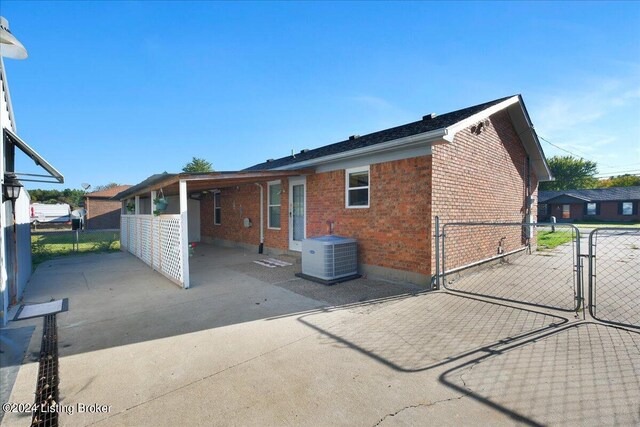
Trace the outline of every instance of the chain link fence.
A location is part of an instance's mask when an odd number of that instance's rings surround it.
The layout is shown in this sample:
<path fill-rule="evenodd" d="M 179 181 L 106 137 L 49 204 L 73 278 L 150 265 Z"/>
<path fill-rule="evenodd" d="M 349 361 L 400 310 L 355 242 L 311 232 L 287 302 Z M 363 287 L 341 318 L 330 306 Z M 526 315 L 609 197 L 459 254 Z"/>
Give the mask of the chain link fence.
<path fill-rule="evenodd" d="M 441 235 L 442 283 L 446 289 L 460 292 L 566 311 L 577 311 L 581 306 L 582 297 L 581 284 L 580 232 L 577 227 L 567 224 L 479 223 L 448 223 L 443 225 Z"/>
<path fill-rule="evenodd" d="M 640 229 L 620 228 L 596 228 L 589 234 L 589 256 L 590 260 L 589 273 L 589 309 L 592 316 L 601 321 L 615 324 L 640 328 Z"/>

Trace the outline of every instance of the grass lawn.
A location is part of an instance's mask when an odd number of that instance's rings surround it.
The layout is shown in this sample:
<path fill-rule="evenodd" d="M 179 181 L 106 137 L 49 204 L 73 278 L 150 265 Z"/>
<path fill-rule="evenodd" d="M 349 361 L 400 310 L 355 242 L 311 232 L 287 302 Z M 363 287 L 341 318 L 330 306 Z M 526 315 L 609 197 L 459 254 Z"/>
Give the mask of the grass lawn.
<path fill-rule="evenodd" d="M 85 253 L 114 252 L 120 249 L 119 233 L 114 231 L 94 232 L 79 232 L 79 246 L 78 251 L 73 251 L 73 243 L 75 240 L 75 233 L 70 231 L 63 232 L 50 232 L 31 236 L 32 249 L 32 261 L 34 270 L 41 263 L 55 257 Z"/>
<path fill-rule="evenodd" d="M 640 228 L 640 222 L 574 222 L 573 225 L 580 228 L 596 228 L 605 227 L 626 228 Z"/>
<path fill-rule="evenodd" d="M 538 250 L 551 249 L 568 242 L 572 241 L 575 237 L 573 230 L 561 229 L 557 228 L 555 232 L 549 231 L 538 230 L 537 235 Z"/>

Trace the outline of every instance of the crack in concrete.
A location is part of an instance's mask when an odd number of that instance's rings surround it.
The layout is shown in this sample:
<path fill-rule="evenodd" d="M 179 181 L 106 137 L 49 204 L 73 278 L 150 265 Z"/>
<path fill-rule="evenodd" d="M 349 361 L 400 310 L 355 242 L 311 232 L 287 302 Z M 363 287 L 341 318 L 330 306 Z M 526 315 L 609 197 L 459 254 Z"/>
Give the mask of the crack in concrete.
<path fill-rule="evenodd" d="M 471 393 L 462 394 L 462 395 L 446 399 L 444 399 L 432 402 L 424 403 L 420 403 L 406 406 L 400 409 L 395 412 L 387 414 L 376 423 L 373 427 L 377 427 L 382 423 L 389 417 L 393 417 L 406 410 L 409 409 L 421 407 L 429 407 L 434 406 L 438 404 L 461 399 L 468 396 Z"/>

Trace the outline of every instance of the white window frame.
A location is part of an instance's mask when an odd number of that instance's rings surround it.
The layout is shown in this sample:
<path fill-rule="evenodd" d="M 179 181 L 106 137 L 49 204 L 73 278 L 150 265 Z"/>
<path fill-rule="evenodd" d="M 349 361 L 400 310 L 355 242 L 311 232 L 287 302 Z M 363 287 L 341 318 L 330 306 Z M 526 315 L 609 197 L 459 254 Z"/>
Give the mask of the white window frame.
<path fill-rule="evenodd" d="M 213 192 L 213 208 L 214 208 L 213 212 L 214 216 L 213 217 L 213 221 L 214 225 L 221 225 L 221 193 L 218 189 Z M 220 210 L 220 222 L 216 222 L 216 210 Z M 216 206 L 216 194 L 220 200 L 220 206 Z"/>
<path fill-rule="evenodd" d="M 597 203 L 595 202 L 588 202 L 587 205 L 587 213 L 585 213 L 589 216 L 592 216 L 597 215 Z M 589 205 L 593 205 L 593 213 L 590 213 L 589 210 Z"/>
<path fill-rule="evenodd" d="M 277 181 L 272 181 L 268 182 L 268 190 L 267 194 L 268 198 L 267 205 L 267 228 L 273 230 L 281 230 L 282 218 L 281 214 L 280 221 L 280 227 L 271 227 L 270 216 L 271 211 L 271 207 L 280 206 L 280 212 L 282 212 L 282 197 L 283 193 L 282 188 L 282 184 L 280 180 L 275 180 Z M 271 193 L 270 188 L 275 185 L 281 185 L 280 201 L 280 205 L 271 204 Z"/>
<path fill-rule="evenodd" d="M 633 202 L 631 201 L 623 201 L 621 207 L 621 215 L 626 216 L 632 216 L 633 214 Z M 630 211 L 629 213 L 625 213 L 624 210 L 625 210 L 624 208 L 625 204 L 631 205 L 630 206 Z"/>
<path fill-rule="evenodd" d="M 371 180 L 370 165 L 366 165 L 368 166 L 357 167 L 345 169 L 345 207 L 348 209 L 362 209 L 370 207 L 371 187 Z M 367 189 L 367 204 L 358 206 L 349 206 L 349 190 L 357 190 L 359 189 Z M 349 188 L 349 174 L 366 171 L 368 175 L 368 186 L 357 187 Z"/>

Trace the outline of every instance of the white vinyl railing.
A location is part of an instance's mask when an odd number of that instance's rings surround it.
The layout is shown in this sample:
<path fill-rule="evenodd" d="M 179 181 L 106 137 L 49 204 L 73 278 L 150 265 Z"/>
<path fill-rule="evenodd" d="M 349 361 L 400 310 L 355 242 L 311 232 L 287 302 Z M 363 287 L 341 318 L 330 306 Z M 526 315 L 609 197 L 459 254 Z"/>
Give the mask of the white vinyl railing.
<path fill-rule="evenodd" d="M 126 250 L 139 258 L 148 265 L 182 287 L 188 287 L 188 280 L 185 276 L 184 267 L 184 261 L 188 261 L 188 253 L 184 253 L 182 239 L 181 214 L 173 215 L 121 215 L 121 249 Z"/>

